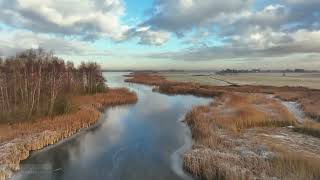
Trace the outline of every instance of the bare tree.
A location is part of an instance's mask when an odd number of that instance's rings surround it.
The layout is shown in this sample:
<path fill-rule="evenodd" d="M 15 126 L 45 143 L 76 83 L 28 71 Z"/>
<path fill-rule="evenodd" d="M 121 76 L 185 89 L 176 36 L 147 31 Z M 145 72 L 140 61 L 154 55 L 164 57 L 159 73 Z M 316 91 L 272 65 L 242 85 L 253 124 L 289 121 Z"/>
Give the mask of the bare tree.
<path fill-rule="evenodd" d="M 0 119 L 10 121 L 12 120 L 31 119 L 35 116 L 41 116 L 48 115 L 52 116 L 56 114 L 58 110 L 55 108 L 59 106 L 57 99 L 62 99 L 71 95 L 79 94 L 104 92 L 107 89 L 105 85 L 105 80 L 102 75 L 100 67 L 95 63 L 82 63 L 78 69 L 74 67 L 73 63 L 69 62 L 65 63 L 65 61 L 53 55 L 53 52 L 47 52 L 42 49 L 31 49 L 20 53 L 13 57 L 9 57 L 4 59 L 0 58 Z"/>

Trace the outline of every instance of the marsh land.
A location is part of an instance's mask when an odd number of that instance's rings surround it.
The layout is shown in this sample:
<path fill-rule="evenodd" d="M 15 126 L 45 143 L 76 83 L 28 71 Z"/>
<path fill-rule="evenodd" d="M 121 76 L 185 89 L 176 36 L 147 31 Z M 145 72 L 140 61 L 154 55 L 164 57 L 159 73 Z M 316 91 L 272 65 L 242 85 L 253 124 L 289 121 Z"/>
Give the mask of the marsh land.
<path fill-rule="evenodd" d="M 160 74 L 165 77 L 169 80 L 182 82 L 186 82 L 199 83 L 204 85 L 223 86 L 227 86 L 231 83 L 242 85 L 262 85 L 279 86 L 277 87 L 286 86 L 296 87 L 299 86 L 306 87 L 316 89 L 320 89 L 320 73 L 286 73 L 284 77 L 282 73 L 240 73 L 234 74 L 218 75 L 213 72 L 204 72 L 200 73 L 196 72 L 161 72 Z"/>
<path fill-rule="evenodd" d="M 243 85 L 232 83 L 228 85 L 207 85 L 203 80 L 206 76 L 195 76 L 188 74 L 177 75 L 158 73 L 134 73 L 126 82 L 131 82 L 156 86 L 155 90 L 168 94 L 190 94 L 198 96 L 212 97 L 213 101 L 208 105 L 195 107 L 185 116 L 185 121 L 191 129 L 194 142 L 192 150 L 184 154 L 184 169 L 200 179 L 319 179 L 320 175 L 320 136 L 319 109 L 320 91 L 316 89 L 311 89 L 304 87 L 299 87 L 260 85 Z"/>
<path fill-rule="evenodd" d="M 101 73 L 108 81 L 102 92 L 88 93 L 84 91 L 67 97 L 70 110 L 50 116 L 32 111 L 37 115 L 25 120 L 3 121 L 0 125 L 0 180 L 12 177 L 16 180 L 59 179 L 99 179 L 103 178 L 118 179 L 191 179 L 195 178 L 204 179 L 304 179 L 317 180 L 320 176 L 320 91 L 317 87 L 317 74 L 294 74 L 283 77 L 278 74 L 263 75 L 254 73 L 235 75 L 214 75 L 210 73 L 191 72 L 186 73 L 142 72 Z M 17 118 L 10 114 L 2 113 L 8 117 Z M 275 80 L 274 84 L 268 82 L 269 78 Z M 131 106 L 114 107 L 127 104 Z M 23 103 L 16 105 L 24 107 Z M 3 108 L 10 107 L 4 104 Z"/>

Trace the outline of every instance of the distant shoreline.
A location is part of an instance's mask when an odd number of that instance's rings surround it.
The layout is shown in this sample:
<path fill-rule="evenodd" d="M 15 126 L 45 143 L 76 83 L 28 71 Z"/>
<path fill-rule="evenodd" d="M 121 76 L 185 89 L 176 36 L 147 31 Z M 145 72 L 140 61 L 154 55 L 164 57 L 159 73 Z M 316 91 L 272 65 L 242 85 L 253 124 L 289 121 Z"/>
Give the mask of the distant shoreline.
<path fill-rule="evenodd" d="M 174 72 L 180 73 L 178 72 L 187 72 L 191 73 L 202 72 L 206 73 L 210 72 L 211 73 L 215 73 L 220 71 L 222 70 L 164 70 L 159 70 L 145 69 L 137 70 L 131 69 L 127 69 L 111 70 L 103 69 L 102 72 Z M 249 70 L 237 70 L 240 71 L 236 73 L 240 74 L 245 73 L 281 73 L 285 72 L 290 73 L 320 73 L 320 71 L 318 70 L 305 70 L 302 72 L 296 72 L 293 70 L 285 70 L 277 69 L 275 70 L 261 70 L 258 72 L 253 71 Z"/>

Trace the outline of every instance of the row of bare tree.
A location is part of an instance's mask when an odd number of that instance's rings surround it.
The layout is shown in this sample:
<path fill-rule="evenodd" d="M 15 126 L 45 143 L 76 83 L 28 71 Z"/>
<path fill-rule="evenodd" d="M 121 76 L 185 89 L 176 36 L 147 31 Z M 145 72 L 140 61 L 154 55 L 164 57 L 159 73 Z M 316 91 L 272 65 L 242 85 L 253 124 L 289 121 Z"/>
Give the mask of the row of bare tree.
<path fill-rule="evenodd" d="M 69 97 L 75 94 L 82 94 L 102 92 L 106 90 L 105 81 L 102 75 L 100 67 L 95 63 L 83 63 L 77 68 L 74 67 L 73 63 L 65 61 L 55 56 L 51 52 L 49 53 L 41 49 L 33 49 L 20 53 L 15 56 L 4 59 L 0 59 L 0 121 L 27 120 L 34 117 L 47 115 L 51 116 L 60 113 L 65 113 Z"/>

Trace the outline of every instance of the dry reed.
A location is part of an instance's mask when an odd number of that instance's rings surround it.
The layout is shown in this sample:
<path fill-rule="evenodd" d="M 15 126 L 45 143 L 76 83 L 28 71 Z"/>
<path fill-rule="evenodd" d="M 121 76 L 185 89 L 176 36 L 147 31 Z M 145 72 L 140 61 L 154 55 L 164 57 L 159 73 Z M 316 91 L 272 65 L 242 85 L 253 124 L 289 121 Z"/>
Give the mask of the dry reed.
<path fill-rule="evenodd" d="M 307 134 L 312 136 L 320 138 L 320 124 L 319 122 L 315 122 L 309 121 L 311 122 L 307 122 L 301 125 L 296 126 L 294 129 L 294 131 L 301 133 Z"/>
<path fill-rule="evenodd" d="M 295 101 L 299 103 L 307 116 L 315 120 L 320 121 L 320 90 L 305 88 L 307 87 L 291 87 L 285 86 L 281 87 L 267 86 L 241 85 L 242 86 L 219 86 L 201 85 L 196 83 L 176 82 L 166 80 L 165 78 L 156 73 L 135 73 L 129 76 L 132 78 L 125 80 L 128 82 L 159 86 L 159 91 L 163 93 L 172 94 L 190 94 L 198 96 L 215 97 L 221 96 L 226 92 L 258 93 L 271 94 L 275 95 L 276 97 L 285 101 Z"/>
<path fill-rule="evenodd" d="M 312 160 L 308 156 L 300 155 L 300 157 L 295 154 L 284 149 L 285 151 L 273 150 L 274 155 L 268 158 L 262 157 L 255 154 L 247 156 L 236 150 L 242 147 L 244 142 L 238 144 L 239 136 L 238 132 L 248 128 L 265 127 L 281 127 L 296 124 L 295 118 L 280 102 L 276 100 L 261 94 L 231 93 L 225 93 L 222 97 L 216 98 L 214 102 L 207 106 L 196 107 L 186 115 L 186 121 L 191 129 L 193 138 L 195 141 L 194 149 L 184 156 L 184 168 L 194 175 L 202 179 L 261 179 L 275 178 L 286 179 L 308 179 L 313 180 L 320 176 L 320 169 L 318 157 Z M 257 145 L 252 145 L 245 143 L 248 147 L 244 152 L 257 150 Z"/>

